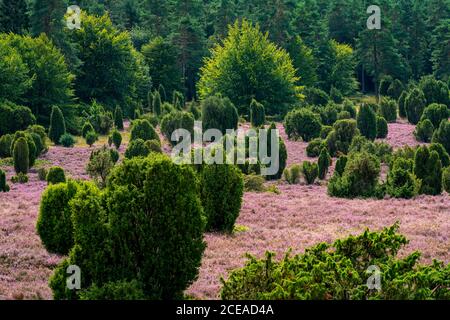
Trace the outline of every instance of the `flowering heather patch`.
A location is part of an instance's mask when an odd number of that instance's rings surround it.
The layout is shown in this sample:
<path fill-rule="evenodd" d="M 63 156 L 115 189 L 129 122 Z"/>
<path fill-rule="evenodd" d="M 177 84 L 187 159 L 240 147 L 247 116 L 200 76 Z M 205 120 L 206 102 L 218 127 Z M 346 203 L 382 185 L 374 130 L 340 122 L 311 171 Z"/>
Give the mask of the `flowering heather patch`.
<path fill-rule="evenodd" d="M 421 196 L 412 200 L 389 199 L 385 200 L 352 200 L 332 198 L 327 195 L 326 185 L 315 185 L 311 186 L 282 184 L 278 186 L 282 194 L 249 192 L 244 195 L 243 204 L 237 224 L 243 230 L 231 236 L 209 232 L 205 236 L 208 246 L 205 252 L 199 278 L 186 293 L 198 299 L 213 299 L 218 297 L 220 286 L 219 276 L 227 276 L 229 270 L 242 267 L 246 260 L 244 254 L 248 252 L 261 258 L 267 249 L 283 255 L 290 246 L 297 253 L 321 241 L 331 242 L 335 239 L 345 237 L 349 234 L 358 234 L 367 227 L 378 230 L 391 225 L 398 220 L 401 224 L 401 232 L 411 241 L 403 254 L 416 250 L 423 251 L 423 260 L 428 263 L 433 257 L 450 263 L 450 198 L 447 194 L 435 197 Z M 52 295 L 48 285 L 48 279 L 61 257 L 48 253 L 42 245 L 35 228 L 41 194 L 47 184 L 38 179 L 37 172 L 34 167 L 29 174 L 30 181 L 26 184 L 12 184 L 10 193 L 0 193 L 0 299 L 51 299 Z M 86 147 L 65 148 L 60 147 L 51 147 L 48 153 L 41 158 L 47 166 L 62 166 L 69 177 L 88 179 L 85 169 L 92 148 Z M 414 126 L 398 123 L 390 125 L 390 134 L 386 141 L 397 147 L 417 144 L 412 134 Z M 278 128 L 287 145 L 289 164 L 310 160 L 305 153 L 307 143 L 288 141 L 282 125 L 278 124 Z M 14 172 L 13 167 L 3 167 L 9 181 Z M 170 144 L 164 143 L 164 153 L 170 153 Z M 122 155 L 127 146 L 125 142 L 119 150 Z M 248 124 L 243 124 L 242 129 L 249 128 Z"/>
<path fill-rule="evenodd" d="M 417 141 L 414 135 L 415 126 L 404 121 L 400 121 L 396 123 L 392 123 L 388 124 L 388 135 L 385 141 L 389 144 L 395 149 L 401 148 L 407 145 L 411 147 L 424 144 Z"/>

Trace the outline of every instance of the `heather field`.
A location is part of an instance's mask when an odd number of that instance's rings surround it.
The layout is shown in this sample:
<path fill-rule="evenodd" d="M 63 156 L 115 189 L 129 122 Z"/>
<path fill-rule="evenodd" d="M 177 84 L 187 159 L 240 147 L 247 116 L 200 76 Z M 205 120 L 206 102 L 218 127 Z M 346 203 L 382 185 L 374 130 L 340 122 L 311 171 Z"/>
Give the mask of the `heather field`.
<path fill-rule="evenodd" d="M 295 252 L 301 252 L 308 247 L 322 241 L 328 242 L 362 231 L 368 227 L 377 231 L 398 221 L 402 224 L 399 231 L 410 240 L 410 244 L 402 251 L 401 256 L 419 249 L 423 253 L 422 262 L 430 262 L 433 257 L 450 263 L 450 198 L 447 193 L 439 196 L 419 196 L 411 200 L 390 199 L 378 200 L 351 200 L 328 197 L 325 181 L 311 186 L 301 184 L 289 185 L 279 182 L 277 186 L 281 194 L 247 192 L 244 196 L 242 208 L 237 223 L 239 230 L 232 235 L 207 233 L 205 237 L 207 244 L 198 279 L 188 290 L 187 294 L 197 299 L 217 299 L 220 288 L 220 277 L 226 277 L 229 271 L 242 266 L 246 259 L 245 252 L 261 257 L 267 249 L 276 252 L 279 258 L 290 247 Z M 25 184 L 12 184 L 10 193 L 0 193 L 0 299 L 52 299 L 52 294 L 47 281 L 62 257 L 47 252 L 43 246 L 35 228 L 41 194 L 47 184 L 38 180 L 36 169 L 40 166 L 48 167 L 56 165 L 64 168 L 68 176 L 79 179 L 88 179 L 85 168 L 90 152 L 90 147 L 78 145 L 73 148 L 51 147 L 29 174 L 30 181 Z M 406 145 L 416 145 L 413 134 L 414 126 L 404 123 L 389 124 L 389 134 L 386 141 L 396 148 Z M 288 149 L 288 164 L 297 163 L 308 159 L 305 150 L 308 143 L 287 141 L 282 125 L 278 125 Z M 13 167 L 3 163 L 1 168 L 6 171 L 8 177 L 13 175 Z M 120 149 L 122 155 L 126 147 L 125 142 Z M 171 150 L 165 143 L 164 152 Z"/>

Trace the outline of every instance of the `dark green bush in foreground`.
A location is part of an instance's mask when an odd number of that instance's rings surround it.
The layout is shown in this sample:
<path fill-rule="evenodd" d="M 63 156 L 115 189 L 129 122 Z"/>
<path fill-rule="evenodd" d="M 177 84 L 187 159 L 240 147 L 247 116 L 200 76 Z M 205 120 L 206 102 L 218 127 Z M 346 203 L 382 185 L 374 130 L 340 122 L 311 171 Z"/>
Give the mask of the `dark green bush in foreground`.
<path fill-rule="evenodd" d="M 66 182 L 66 179 L 64 169 L 56 166 L 49 169 L 48 174 L 47 172 L 46 180 L 48 183 L 49 184 L 55 184 L 62 183 Z"/>
<path fill-rule="evenodd" d="M 221 298 L 225 300 L 365 300 L 371 299 L 378 300 L 424 300 L 428 299 L 445 300 L 450 299 L 449 281 L 450 273 L 450 266 L 436 261 L 429 265 L 422 265 L 418 264 L 421 253 L 415 252 L 404 258 L 397 258 L 398 251 L 409 242 L 404 236 L 398 234 L 398 224 L 379 232 L 371 232 L 367 230 L 360 235 L 338 240 L 332 244 L 321 243 L 309 249 L 303 254 L 292 256 L 289 251 L 281 261 L 276 261 L 274 253 L 266 252 L 266 257 L 259 260 L 249 255 L 249 259 L 244 268 L 231 272 L 227 280 L 222 279 Z M 380 269 L 381 285 L 381 290 L 369 289 L 367 285 L 368 279 L 374 274 L 367 271 L 370 266 L 375 266 Z"/>

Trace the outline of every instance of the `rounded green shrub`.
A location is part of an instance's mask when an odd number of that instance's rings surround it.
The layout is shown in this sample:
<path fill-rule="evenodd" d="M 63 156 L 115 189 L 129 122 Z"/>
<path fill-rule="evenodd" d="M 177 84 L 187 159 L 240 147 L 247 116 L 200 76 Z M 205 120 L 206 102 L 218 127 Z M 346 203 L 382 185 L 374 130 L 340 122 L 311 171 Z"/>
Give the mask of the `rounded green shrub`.
<path fill-rule="evenodd" d="M 300 181 L 301 170 L 301 166 L 297 164 L 295 164 L 285 169 L 283 173 L 283 176 L 285 180 L 286 181 L 290 184 L 298 184 Z"/>
<path fill-rule="evenodd" d="M 251 124 L 255 127 L 259 127 L 265 124 L 265 110 L 264 106 L 260 103 L 253 99 L 250 105 L 250 120 Z"/>
<path fill-rule="evenodd" d="M 15 171 L 17 174 L 21 173 L 26 175 L 28 172 L 30 164 L 29 157 L 29 149 L 28 144 L 25 138 L 21 137 L 15 141 L 13 149 L 13 153 L 14 167 Z"/>
<path fill-rule="evenodd" d="M 365 104 L 362 105 L 357 117 L 357 126 L 361 134 L 365 137 L 370 140 L 374 140 L 377 135 L 377 123 L 376 114 L 372 108 Z"/>
<path fill-rule="evenodd" d="M 424 76 L 420 81 L 419 86 L 423 92 L 426 100 L 426 106 L 434 103 L 448 105 L 450 104 L 449 89 L 446 83 L 442 81 L 436 79 L 432 76 Z"/>
<path fill-rule="evenodd" d="M 325 141 L 319 138 L 316 138 L 309 143 L 306 149 L 307 156 L 310 157 L 319 157 L 321 150 L 325 147 L 326 149 L 326 145 Z"/>
<path fill-rule="evenodd" d="M 113 159 L 113 156 L 117 158 L 118 154 L 116 150 L 110 149 L 106 146 L 102 146 L 104 147 L 92 151 L 90 156 L 89 161 L 86 167 L 86 171 L 92 179 L 93 178 L 100 187 L 104 187 L 106 184 L 106 180 L 114 165 L 117 159 Z M 112 150 L 117 153 L 112 154 Z"/>
<path fill-rule="evenodd" d="M 444 147 L 446 151 L 450 154 L 450 121 L 442 121 L 437 129 L 434 134 L 432 140 L 433 143 L 439 143 Z"/>
<path fill-rule="evenodd" d="M 317 163 L 310 162 L 305 160 L 302 164 L 302 173 L 306 183 L 310 185 L 314 183 L 317 178 L 319 174 L 319 168 Z"/>
<path fill-rule="evenodd" d="M 159 123 L 159 119 L 158 118 L 155 114 L 151 113 L 147 113 L 143 115 L 142 114 L 141 119 L 143 119 L 149 121 L 150 124 L 155 128 L 157 127 Z"/>
<path fill-rule="evenodd" d="M 117 150 L 118 149 L 119 149 L 121 145 L 122 141 L 122 137 L 119 131 L 118 130 L 114 130 L 111 135 L 111 139 L 113 143 Z"/>
<path fill-rule="evenodd" d="M 374 197 L 376 194 L 376 190 L 380 173 L 380 163 L 376 156 L 364 152 L 362 153 L 354 153 L 350 154 L 342 176 L 334 175 L 330 180 L 328 186 L 328 192 L 330 196 L 346 198 L 367 197 Z"/>
<path fill-rule="evenodd" d="M 95 130 L 91 123 L 88 121 L 83 125 L 82 132 L 82 137 L 85 138 L 86 138 L 87 134 L 90 132 L 95 132 Z"/>
<path fill-rule="evenodd" d="M 123 120 L 123 114 L 122 110 L 118 105 L 115 109 L 114 114 L 114 124 L 117 130 L 122 130 L 124 129 Z"/>
<path fill-rule="evenodd" d="M 441 122 L 448 119 L 450 115 L 450 112 L 446 105 L 434 103 L 425 108 L 425 109 L 422 115 L 421 120 L 429 119 L 435 128 L 438 128 Z"/>
<path fill-rule="evenodd" d="M 450 157 L 449 155 L 443 146 L 439 143 L 432 143 L 429 147 L 429 151 L 432 152 L 432 151 L 436 151 L 439 155 L 442 165 L 444 168 L 450 166 Z"/>
<path fill-rule="evenodd" d="M 59 144 L 63 146 L 64 147 L 68 148 L 72 148 L 75 144 L 75 139 L 71 134 L 67 133 L 66 133 L 62 135 L 59 140 Z"/>
<path fill-rule="evenodd" d="M 429 143 L 431 140 L 433 136 L 434 131 L 434 127 L 432 123 L 429 119 L 426 119 L 422 120 L 418 123 L 414 132 L 414 134 L 417 140 L 422 142 Z"/>
<path fill-rule="evenodd" d="M 385 118 L 388 123 L 392 123 L 396 122 L 397 118 L 397 111 L 398 107 L 396 101 L 391 99 L 383 98 L 380 104 L 380 112 L 381 116 Z"/>
<path fill-rule="evenodd" d="M 140 139 L 138 139 L 130 142 L 125 152 L 125 158 L 130 159 L 136 157 L 146 157 L 150 152 L 150 151 L 146 145 L 144 140 Z"/>
<path fill-rule="evenodd" d="M 327 148 L 331 156 L 335 156 L 340 153 L 347 154 L 352 141 L 355 136 L 359 135 L 359 131 L 357 128 L 357 124 L 355 120 L 339 120 L 334 124 L 332 132 L 328 136 L 326 140 Z"/>
<path fill-rule="evenodd" d="M 420 89 L 416 88 L 411 90 L 406 98 L 405 103 L 405 108 L 408 120 L 412 124 L 417 124 L 422 116 L 422 114 L 426 106 L 426 99 L 423 93 Z"/>
<path fill-rule="evenodd" d="M 13 113 L 12 122 L 13 131 L 24 130 L 30 126 L 35 124 L 36 123 L 36 119 L 29 107 L 14 105 L 13 109 Z"/>
<path fill-rule="evenodd" d="M 147 299 L 140 283 L 136 280 L 132 280 L 130 281 L 123 281 L 109 282 L 100 287 L 94 284 L 88 289 L 80 292 L 80 300 L 85 300 L 94 301 L 98 300 L 105 301 L 112 301 L 117 300 L 124 301 L 130 300 L 134 301 Z"/>
<path fill-rule="evenodd" d="M 326 106 L 330 100 L 330 98 L 327 94 L 327 93 L 320 89 L 312 87 L 309 87 L 304 90 L 304 94 L 306 98 L 305 100 L 306 104 L 316 106 Z"/>
<path fill-rule="evenodd" d="M 0 192 L 9 192 L 10 188 L 8 184 L 6 182 L 6 175 L 4 171 L 0 169 Z"/>
<path fill-rule="evenodd" d="M 12 145 L 14 139 L 13 135 L 9 134 L 6 134 L 0 137 L 0 158 L 2 158 L 11 157 L 11 153 Z"/>
<path fill-rule="evenodd" d="M 221 164 L 204 165 L 200 173 L 201 195 L 202 203 L 207 221 L 207 225 L 206 230 L 211 231 L 222 231 L 230 233 L 233 231 L 235 222 L 238 217 L 241 208 L 243 193 L 243 177 L 241 172 L 235 165 Z"/>
<path fill-rule="evenodd" d="M 94 131 L 90 131 L 88 132 L 87 133 L 85 139 L 86 140 L 86 144 L 90 146 L 91 148 L 98 139 L 98 134 Z"/>
<path fill-rule="evenodd" d="M 444 190 L 448 193 L 450 194 L 450 167 L 447 167 L 443 172 L 442 182 Z"/>
<path fill-rule="evenodd" d="M 380 139 L 384 139 L 387 137 L 388 133 L 388 124 L 385 118 L 383 117 L 377 116 L 377 138 Z"/>
<path fill-rule="evenodd" d="M 21 172 L 11 178 L 11 180 L 12 183 L 18 183 L 23 184 L 28 182 L 29 180 L 29 179 L 28 175 Z"/>
<path fill-rule="evenodd" d="M 36 149 L 35 152 L 36 158 L 47 150 L 47 148 L 43 141 L 42 142 L 41 136 L 36 133 L 32 132 L 27 132 L 30 136 L 32 139 Z"/>
<path fill-rule="evenodd" d="M 238 122 L 239 118 L 237 110 L 228 98 L 223 98 L 216 96 L 212 96 L 203 100 L 201 104 L 202 112 L 202 120 L 203 130 L 205 131 L 209 129 L 216 129 L 221 130 L 222 134 L 226 134 L 226 129 L 231 129 L 235 130 L 238 126 Z"/>
<path fill-rule="evenodd" d="M 65 173 L 63 168 L 59 167 L 55 166 L 57 167 L 52 167 L 50 168 L 46 177 L 46 182 L 47 180 L 48 184 L 54 184 L 65 183 L 66 181 Z"/>
<path fill-rule="evenodd" d="M 36 159 L 39 154 L 37 154 L 37 149 L 32 136 L 29 132 L 21 131 L 17 131 L 14 135 L 14 137 L 11 146 L 11 155 L 13 155 L 13 149 L 16 141 L 20 138 L 24 138 L 27 142 L 28 147 L 29 151 L 29 168 L 30 168 L 35 165 L 34 164 Z"/>
<path fill-rule="evenodd" d="M 322 126 L 321 121 L 319 116 L 308 109 L 303 108 L 294 110 L 288 113 L 285 118 L 284 124 L 287 134 L 290 139 L 296 139 L 301 138 L 305 141 L 308 142 L 315 138 L 319 137 L 321 130 Z"/>
<path fill-rule="evenodd" d="M 321 121 L 323 125 L 332 126 L 338 119 L 338 115 L 341 110 L 340 106 L 337 105 L 333 103 L 329 103 L 326 107 L 316 108 L 312 110 L 315 111 L 320 115 Z"/>
<path fill-rule="evenodd" d="M 48 172 L 49 171 L 45 168 L 40 168 L 37 170 L 39 181 L 46 181 Z"/>
<path fill-rule="evenodd" d="M 412 198 L 418 194 L 421 186 L 421 181 L 412 173 L 414 164 L 412 160 L 401 158 L 397 158 L 394 162 L 388 173 L 387 181 L 387 185 L 386 189 L 388 194 L 396 198 L 403 198 L 408 199 Z"/>
<path fill-rule="evenodd" d="M 351 118 L 355 119 L 357 114 L 356 108 L 352 101 L 348 99 L 345 99 L 342 106 L 343 110 L 344 111 L 348 112 L 351 116 Z"/>
<path fill-rule="evenodd" d="M 244 190 L 247 192 L 264 192 L 266 189 L 264 185 L 265 181 L 266 181 L 265 178 L 259 175 L 253 174 L 249 174 L 251 175 L 244 175 Z"/>
<path fill-rule="evenodd" d="M 130 141 L 133 141 L 137 139 L 141 139 L 145 141 L 154 139 L 159 140 L 159 136 L 153 127 L 149 122 L 150 121 L 146 120 L 139 119 L 134 121 L 133 122 L 131 132 Z"/>
<path fill-rule="evenodd" d="M 331 157 L 326 148 L 322 148 L 322 149 L 319 156 L 318 162 L 319 172 L 319 176 L 318 176 L 320 180 L 324 180 L 327 174 L 332 161 Z"/>
<path fill-rule="evenodd" d="M 195 120 L 192 114 L 188 112 L 180 111 L 174 111 L 164 116 L 161 121 L 161 131 L 166 138 L 174 145 L 180 141 L 177 139 L 171 139 L 176 137 L 172 135 L 176 130 L 181 129 L 187 130 L 192 136 L 194 132 L 194 124 Z"/>
<path fill-rule="evenodd" d="M 55 106 L 53 106 L 50 119 L 49 137 L 55 144 L 59 144 L 60 143 L 60 139 L 66 132 L 66 126 L 64 117 L 59 107 Z"/>
<path fill-rule="evenodd" d="M 74 243 L 73 236 L 73 226 L 71 216 L 71 210 L 69 204 L 70 200 L 75 196 L 78 188 L 78 183 L 74 181 L 70 180 L 66 183 L 49 185 L 42 194 L 36 228 L 41 240 L 45 247 L 50 252 L 64 255 L 68 254 Z"/>

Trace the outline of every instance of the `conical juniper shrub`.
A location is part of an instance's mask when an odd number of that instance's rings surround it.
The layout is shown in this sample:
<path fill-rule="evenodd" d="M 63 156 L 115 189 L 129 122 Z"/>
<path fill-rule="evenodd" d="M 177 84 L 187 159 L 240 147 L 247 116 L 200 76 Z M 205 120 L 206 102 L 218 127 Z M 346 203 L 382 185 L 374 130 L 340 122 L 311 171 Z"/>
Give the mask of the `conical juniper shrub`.
<path fill-rule="evenodd" d="M 242 203 L 243 191 L 243 177 L 241 172 L 235 165 L 221 164 L 213 164 L 209 165 L 204 165 L 200 173 L 201 195 L 202 203 L 207 219 L 207 225 L 206 230 L 211 231 L 222 231 L 230 233 L 234 230 L 234 224 L 239 215 Z"/>
<path fill-rule="evenodd" d="M 434 127 L 432 123 L 429 119 L 423 119 L 418 123 L 414 132 L 414 135 L 418 141 L 427 143 L 431 142 L 433 135 L 434 131 Z"/>
<path fill-rule="evenodd" d="M 6 182 L 6 175 L 4 171 L 0 169 L 0 192 L 9 192 L 10 188 L 8 184 Z"/>
<path fill-rule="evenodd" d="M 17 174 L 21 173 L 23 174 L 27 174 L 29 169 L 29 150 L 27 142 L 25 138 L 21 137 L 14 143 L 13 153 L 14 169 Z"/>
<path fill-rule="evenodd" d="M 435 151 L 438 153 L 443 167 L 445 168 L 449 166 L 450 166 L 450 157 L 446 150 L 444 148 L 440 143 L 433 143 L 429 146 L 429 150 L 430 152 Z"/>
<path fill-rule="evenodd" d="M 377 116 L 377 138 L 379 139 L 383 139 L 387 137 L 388 133 L 388 124 L 384 117 Z"/>
<path fill-rule="evenodd" d="M 406 99 L 409 93 L 406 90 L 402 92 L 398 100 L 399 114 L 400 117 L 402 118 L 406 118 L 407 116 L 406 109 L 405 105 Z"/>
<path fill-rule="evenodd" d="M 348 159 L 348 157 L 344 155 L 342 155 L 337 159 L 335 167 L 335 173 L 341 176 L 342 176 L 343 172 L 344 174 L 345 169 Z"/>
<path fill-rule="evenodd" d="M 438 128 L 441 122 L 448 119 L 450 115 L 450 112 L 446 105 L 440 104 L 432 104 L 425 108 L 425 109 L 422 115 L 421 120 L 428 119 L 433 123 L 434 128 Z"/>
<path fill-rule="evenodd" d="M 28 151 L 29 164 L 29 168 L 33 167 L 36 159 L 39 154 L 37 154 L 37 148 L 32 137 L 30 133 L 23 131 L 17 131 L 14 135 L 14 137 L 11 146 L 11 155 L 13 155 L 13 150 L 15 143 L 19 138 L 23 138 L 26 140 L 28 147 L 29 153 Z"/>
<path fill-rule="evenodd" d="M 203 239 L 205 220 L 199 195 L 200 189 L 196 175 L 191 167 L 174 164 L 170 158 L 164 155 L 154 154 L 148 157 L 126 160 L 114 169 L 109 178 L 107 188 L 102 192 L 91 182 L 80 188 L 70 203 L 74 228 L 74 245 L 67 258 L 59 265 L 52 277 L 50 283 L 55 299 L 77 299 L 83 293 L 66 289 L 66 269 L 68 265 L 78 265 L 83 272 L 81 287 L 89 292 L 95 288 L 107 288 L 112 283 L 136 281 L 135 289 L 139 289 L 139 297 L 143 294 L 146 299 L 169 300 L 182 298 L 183 291 L 197 278 L 205 243 Z"/>
<path fill-rule="evenodd" d="M 65 134 L 66 132 L 66 128 L 64 116 L 59 107 L 55 106 L 52 109 L 50 120 L 49 137 L 55 144 L 59 144 L 61 136 Z"/>
<path fill-rule="evenodd" d="M 423 92 L 419 89 L 416 88 L 410 91 L 405 101 L 405 108 L 408 120 L 412 124 L 417 124 L 419 121 L 426 106 L 426 100 Z"/>
<path fill-rule="evenodd" d="M 252 126 L 257 127 L 259 127 L 265 123 L 265 109 L 263 105 L 254 99 L 253 99 L 250 105 L 250 118 Z"/>
<path fill-rule="evenodd" d="M 333 126 L 333 130 L 329 134 L 326 140 L 327 148 L 331 156 L 336 156 L 339 154 L 347 154 L 350 146 L 354 137 L 359 135 L 359 131 L 357 128 L 357 122 L 354 120 L 338 120 Z"/>
<path fill-rule="evenodd" d="M 122 110 L 118 105 L 115 109 L 114 116 L 114 123 L 117 130 L 122 130 L 124 129 L 123 120 L 123 114 Z"/>
<path fill-rule="evenodd" d="M 174 111 L 168 114 L 167 114 L 162 118 L 161 123 L 161 131 L 166 138 L 170 141 L 172 145 L 176 145 L 179 141 L 175 140 L 172 140 L 172 136 L 175 131 L 179 129 L 184 129 L 188 131 L 192 136 L 194 132 L 194 124 L 195 120 L 193 115 L 191 113 L 182 111 Z"/>
<path fill-rule="evenodd" d="M 320 153 L 318 161 L 319 173 L 319 179 L 323 180 L 325 179 L 328 172 L 329 166 L 330 166 L 332 161 L 331 157 L 326 148 L 323 148 Z"/>
<path fill-rule="evenodd" d="M 387 122 L 392 123 L 396 122 L 397 118 L 397 111 L 398 107 L 396 101 L 391 99 L 383 98 L 380 104 L 380 110 L 381 116 L 385 118 Z"/>
<path fill-rule="evenodd" d="M 434 143 L 439 143 L 444 147 L 446 151 L 450 154 L 450 121 L 444 121 L 446 120 L 442 121 L 438 128 L 435 132 L 433 136 L 432 141 Z"/>
<path fill-rule="evenodd" d="M 302 164 L 302 170 L 303 176 L 307 184 L 310 185 L 314 183 L 317 178 L 319 174 L 319 168 L 317 164 L 312 162 L 304 161 Z"/>
<path fill-rule="evenodd" d="M 426 145 L 418 148 L 415 154 L 414 163 L 414 173 L 422 182 L 421 187 L 419 193 L 421 194 L 434 195 L 439 195 L 442 191 L 442 164 L 438 153 L 435 151 L 430 152 Z"/>
<path fill-rule="evenodd" d="M 413 174 L 413 169 L 414 161 L 402 158 L 399 158 L 394 161 L 394 163 L 388 173 L 387 182 L 387 193 L 393 197 L 398 198 L 403 198 L 408 199 L 412 198 L 418 194 L 420 190 L 421 185 L 421 181 Z"/>
<path fill-rule="evenodd" d="M 447 167 L 443 172 L 443 178 L 442 182 L 444 190 L 448 193 L 450 194 L 450 167 Z"/>
<path fill-rule="evenodd" d="M 377 127 L 376 114 L 370 106 L 363 104 L 358 114 L 357 119 L 357 126 L 361 134 L 370 140 L 374 140 L 377 135 Z"/>
<path fill-rule="evenodd" d="M 159 92 L 157 91 L 156 90 L 153 96 L 153 100 L 152 109 L 154 114 L 158 116 L 160 116 L 161 115 L 162 107 L 161 97 Z"/>

